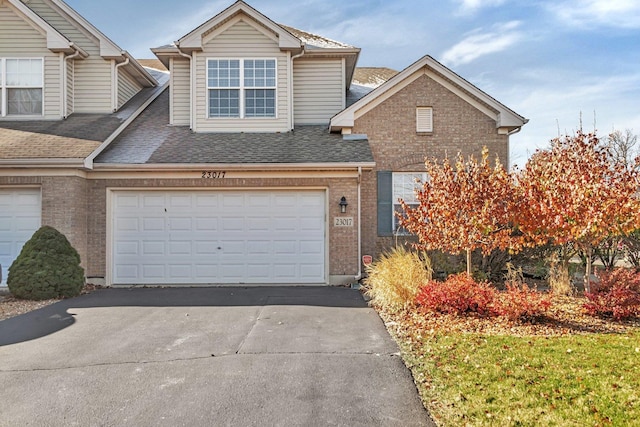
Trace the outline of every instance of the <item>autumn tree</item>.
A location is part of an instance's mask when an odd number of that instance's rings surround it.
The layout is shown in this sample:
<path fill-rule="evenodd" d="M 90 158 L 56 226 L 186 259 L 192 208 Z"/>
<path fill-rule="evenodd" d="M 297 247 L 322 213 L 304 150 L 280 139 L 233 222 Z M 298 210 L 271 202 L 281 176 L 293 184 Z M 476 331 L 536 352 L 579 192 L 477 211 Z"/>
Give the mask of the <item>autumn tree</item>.
<path fill-rule="evenodd" d="M 404 211 L 399 223 L 408 231 L 416 235 L 419 240 L 417 247 L 428 250 L 439 250 L 452 254 L 467 253 L 467 273 L 471 274 L 470 253 L 478 248 L 486 255 L 497 249 L 505 249 L 517 246 L 518 242 L 513 236 L 510 224 L 511 210 L 514 202 L 511 176 L 496 158 L 495 166 L 490 165 L 488 149 L 484 147 L 480 161 L 472 156 L 467 160 L 459 153 L 453 164 L 446 158 L 441 164 L 435 159 L 425 161 L 427 179 L 416 192 L 417 206 L 412 207 L 401 201 Z"/>
<path fill-rule="evenodd" d="M 515 224 L 530 245 L 552 243 L 556 245 L 572 244 L 586 256 L 585 287 L 589 290 L 593 249 L 609 236 L 622 234 L 638 228 L 640 216 L 640 204 L 638 198 L 638 173 L 635 167 L 628 168 L 623 165 L 610 162 L 607 151 L 601 147 L 596 134 L 585 134 L 580 131 L 574 136 L 554 139 L 550 149 L 536 151 L 526 164 L 525 168 L 517 174 L 516 190 L 520 203 L 516 213 Z"/>

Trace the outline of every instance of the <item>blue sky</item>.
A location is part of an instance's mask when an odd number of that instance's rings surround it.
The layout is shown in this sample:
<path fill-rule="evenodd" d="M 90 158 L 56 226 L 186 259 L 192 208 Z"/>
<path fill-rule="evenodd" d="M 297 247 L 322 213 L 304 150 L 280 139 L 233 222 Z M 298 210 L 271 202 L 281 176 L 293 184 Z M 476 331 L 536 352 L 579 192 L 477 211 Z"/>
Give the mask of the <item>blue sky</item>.
<path fill-rule="evenodd" d="M 313 0 L 247 0 L 249 4 L 277 22 L 361 47 L 360 66 L 384 66 L 401 70 L 424 55 L 429 54 L 498 100 L 530 120 L 520 133 L 511 137 L 511 164 L 523 165 L 536 148 L 547 146 L 549 140 L 561 134 L 572 133 L 579 127 L 581 112 L 584 131 L 597 129 L 599 135 L 606 135 L 614 129 L 633 129 L 635 134 L 640 134 L 640 1 L 633 0 Z M 148 48 L 162 45 L 176 40 L 231 4 L 231 0 L 134 1 L 124 0 L 66 0 L 69 4 L 121 47 L 141 59 L 154 57 Z"/>

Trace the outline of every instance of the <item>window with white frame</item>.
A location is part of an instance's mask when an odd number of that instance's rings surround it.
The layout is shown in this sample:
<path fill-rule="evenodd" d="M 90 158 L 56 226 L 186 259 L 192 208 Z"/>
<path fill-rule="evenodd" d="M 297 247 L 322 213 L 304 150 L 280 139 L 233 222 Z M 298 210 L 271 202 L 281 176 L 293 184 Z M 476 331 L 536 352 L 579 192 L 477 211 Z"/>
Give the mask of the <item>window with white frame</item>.
<path fill-rule="evenodd" d="M 394 172 L 392 176 L 392 186 L 393 192 L 392 196 L 393 206 L 393 232 L 396 234 L 406 234 L 406 230 L 399 226 L 399 219 L 396 213 L 403 214 L 403 209 L 399 201 L 401 199 L 409 206 L 414 207 L 418 205 L 415 190 L 421 188 L 422 183 L 426 180 L 426 173 L 414 172 L 404 173 L 406 172 Z"/>
<path fill-rule="evenodd" d="M 0 58 L 0 62 L 1 116 L 6 116 L 43 115 L 43 58 Z"/>
<path fill-rule="evenodd" d="M 276 117 L 276 59 L 207 59 L 208 117 L 213 118 L 233 117 L 242 118 Z"/>

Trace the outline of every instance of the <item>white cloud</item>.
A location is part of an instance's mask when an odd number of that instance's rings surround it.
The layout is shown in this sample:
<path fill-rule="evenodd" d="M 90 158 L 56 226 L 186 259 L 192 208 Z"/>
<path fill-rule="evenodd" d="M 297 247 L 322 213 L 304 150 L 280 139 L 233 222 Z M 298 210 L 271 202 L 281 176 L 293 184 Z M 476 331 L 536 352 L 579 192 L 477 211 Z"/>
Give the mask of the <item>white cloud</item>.
<path fill-rule="evenodd" d="M 488 7 L 493 7 L 498 6 L 504 4 L 507 0 L 457 0 L 461 3 L 460 8 L 463 13 L 469 13 L 474 12 L 480 9 Z"/>
<path fill-rule="evenodd" d="M 550 11 L 557 16 L 558 19 L 573 26 L 578 26 L 586 28 L 593 25 L 634 29 L 640 28 L 640 2 L 637 0 L 571 0 L 555 4 L 551 4 L 547 6 Z"/>
<path fill-rule="evenodd" d="M 509 23 L 495 25 L 490 32 L 483 33 L 479 30 L 474 31 L 465 38 L 446 51 L 442 56 L 443 63 L 449 66 L 454 66 L 469 63 L 482 56 L 503 51 L 518 41 L 521 37 L 521 33 L 516 30 L 520 26 L 520 21 L 510 21 Z"/>

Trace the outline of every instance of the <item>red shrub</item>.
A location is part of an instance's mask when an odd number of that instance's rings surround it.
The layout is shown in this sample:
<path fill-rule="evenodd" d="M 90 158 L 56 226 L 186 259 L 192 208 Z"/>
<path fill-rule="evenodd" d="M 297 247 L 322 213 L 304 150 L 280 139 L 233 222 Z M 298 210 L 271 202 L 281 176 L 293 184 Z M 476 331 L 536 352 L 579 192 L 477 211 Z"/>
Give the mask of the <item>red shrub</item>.
<path fill-rule="evenodd" d="M 612 317 L 617 320 L 640 316 L 640 274 L 631 270 L 621 268 L 610 271 L 604 271 L 599 274 L 599 282 L 591 285 L 591 292 L 585 292 L 585 296 L 589 301 L 583 305 L 589 314 L 607 317 Z"/>
<path fill-rule="evenodd" d="M 536 317 L 542 314 L 549 308 L 551 304 L 548 296 L 524 285 L 507 284 L 507 290 L 501 293 L 486 282 L 478 283 L 465 274 L 450 275 L 445 282 L 429 281 L 418 291 L 415 301 L 418 306 L 427 311 L 461 315 L 468 313 L 477 313 L 484 316 L 503 316 L 513 320 Z"/>
<path fill-rule="evenodd" d="M 513 320 L 532 318 L 540 316 L 550 308 L 551 302 L 548 295 L 539 292 L 534 288 L 530 288 L 525 284 L 520 285 L 507 283 L 505 291 L 499 294 L 492 307 L 494 313 L 499 316 L 503 316 Z"/>
<path fill-rule="evenodd" d="M 425 310 L 452 314 L 477 313 L 483 315 L 491 315 L 491 305 L 495 297 L 496 290 L 490 286 L 487 282 L 478 283 L 464 273 L 455 275 L 451 275 L 443 282 L 429 281 L 419 290 L 415 300 L 417 304 Z"/>

